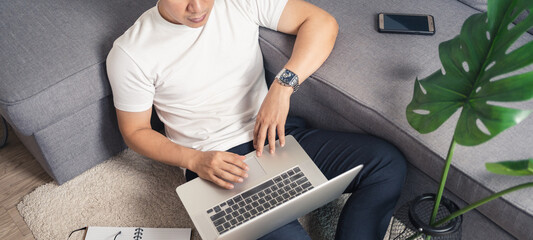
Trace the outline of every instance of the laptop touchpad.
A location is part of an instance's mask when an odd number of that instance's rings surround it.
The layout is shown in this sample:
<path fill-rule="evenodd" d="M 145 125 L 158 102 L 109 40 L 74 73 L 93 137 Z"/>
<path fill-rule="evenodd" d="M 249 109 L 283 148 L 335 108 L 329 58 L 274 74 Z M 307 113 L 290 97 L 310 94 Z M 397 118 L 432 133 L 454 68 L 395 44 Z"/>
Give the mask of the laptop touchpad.
<path fill-rule="evenodd" d="M 266 173 L 266 172 L 258 161 L 256 157 L 254 156 L 249 158 L 244 161 L 249 167 L 248 176 L 248 178 L 244 179 L 244 183 L 238 183 L 234 184 L 235 188 L 233 189 L 237 190 L 241 190 L 240 188 L 245 186 L 249 184 L 247 183 L 254 184 L 258 184 L 257 180 L 262 178 L 261 177 L 267 174 Z"/>

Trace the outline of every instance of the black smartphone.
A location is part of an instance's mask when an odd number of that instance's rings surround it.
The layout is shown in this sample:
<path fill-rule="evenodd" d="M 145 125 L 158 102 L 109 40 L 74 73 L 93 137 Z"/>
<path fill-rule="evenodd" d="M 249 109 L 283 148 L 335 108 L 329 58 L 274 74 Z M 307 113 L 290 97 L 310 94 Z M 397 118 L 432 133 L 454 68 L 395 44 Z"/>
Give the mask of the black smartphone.
<path fill-rule="evenodd" d="M 406 14 L 398 14 L 378 13 L 378 31 L 382 33 L 397 33 L 412 34 L 429 35 L 433 35 L 435 32 L 434 18 L 430 15 Z"/>

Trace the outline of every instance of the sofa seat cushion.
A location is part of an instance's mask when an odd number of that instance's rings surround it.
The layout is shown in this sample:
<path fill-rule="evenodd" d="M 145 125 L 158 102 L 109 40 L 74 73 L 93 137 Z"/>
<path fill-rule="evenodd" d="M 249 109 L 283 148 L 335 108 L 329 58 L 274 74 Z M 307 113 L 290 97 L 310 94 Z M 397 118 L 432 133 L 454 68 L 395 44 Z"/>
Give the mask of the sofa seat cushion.
<path fill-rule="evenodd" d="M 105 72 L 104 61 L 115 39 L 119 36 L 147 9 L 154 6 L 156 1 L 132 1 L 128 0 L 108 1 L 83 1 L 51 0 L 35 1 L 21 0 L 19 1 L 0 1 L 0 9 L 10 9 L 0 14 L 0 31 L 2 32 L 0 58 L 0 112 L 7 117 L 17 130 L 26 135 L 31 134 L 76 111 L 111 94 Z"/>
<path fill-rule="evenodd" d="M 441 68 L 438 53 L 438 44 L 453 38 L 458 34 L 465 19 L 478 11 L 455 0 L 421 0 L 401 1 L 377 0 L 373 1 L 351 0 L 310 0 L 315 4 L 332 13 L 339 23 L 340 31 L 333 52 L 324 65 L 301 86 L 301 90 L 293 96 L 291 111 L 296 114 L 304 115 L 326 128 L 337 129 L 348 121 L 358 126 L 350 130 L 365 132 L 385 138 L 400 148 L 412 164 L 433 178 L 439 180 L 458 115 L 457 113 L 434 133 L 421 134 L 408 125 L 405 110 L 412 97 L 415 79 L 426 77 Z M 522 123 L 502 133 L 487 143 L 474 147 L 457 147 L 448 181 L 447 188 L 467 202 L 474 202 L 494 192 L 528 181 L 532 181 L 533 177 L 514 177 L 494 175 L 485 171 L 484 162 L 533 158 L 533 117 L 529 117 Z M 487 216 L 519 239 L 533 236 L 533 230 L 527 226 L 533 225 L 533 189 L 526 189 L 508 195 L 480 209 Z M 377 16 L 379 12 L 429 14 L 435 16 L 436 34 L 432 36 L 382 34 L 377 32 Z M 267 72 L 275 73 L 281 69 L 290 55 L 294 41 L 294 37 L 263 29 L 260 34 Z M 533 101 L 518 104 L 519 108 L 533 109 Z M 533 39 L 531 35 L 527 34 L 517 41 L 522 44 Z M 322 117 L 320 112 L 333 113 Z"/>

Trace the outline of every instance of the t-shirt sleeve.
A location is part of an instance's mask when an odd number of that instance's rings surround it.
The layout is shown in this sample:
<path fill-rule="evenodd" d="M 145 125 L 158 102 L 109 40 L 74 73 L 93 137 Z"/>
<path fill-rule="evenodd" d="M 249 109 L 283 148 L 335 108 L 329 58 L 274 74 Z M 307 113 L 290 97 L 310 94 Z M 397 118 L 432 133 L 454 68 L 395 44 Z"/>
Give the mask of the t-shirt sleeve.
<path fill-rule="evenodd" d="M 110 52 L 106 61 L 107 72 L 113 95 L 114 105 L 117 109 L 128 112 L 140 112 L 148 110 L 152 106 L 155 92 L 155 86 L 145 75 L 135 62 L 123 49 L 116 45 L 115 44 Z"/>
<path fill-rule="evenodd" d="M 265 27 L 277 31 L 277 28 L 279 20 L 288 0 L 235 0 L 241 2 L 245 2 L 247 8 L 251 18 L 257 25 Z"/>

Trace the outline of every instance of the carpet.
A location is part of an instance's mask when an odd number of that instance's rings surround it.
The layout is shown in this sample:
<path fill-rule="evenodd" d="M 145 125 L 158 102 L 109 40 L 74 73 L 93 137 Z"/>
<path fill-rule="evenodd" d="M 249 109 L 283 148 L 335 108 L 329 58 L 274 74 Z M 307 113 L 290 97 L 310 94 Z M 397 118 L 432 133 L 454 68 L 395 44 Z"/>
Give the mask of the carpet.
<path fill-rule="evenodd" d="M 201 239 L 174 189 L 185 181 L 182 170 L 141 156 L 130 149 L 127 150 L 87 171 L 74 179 L 60 186 L 53 182 L 43 185 L 24 197 L 17 207 L 23 218 L 37 240 L 49 240 L 66 239 L 71 231 L 87 226 L 142 227 L 192 228 L 192 240 Z M 299 219 L 313 239 L 333 239 L 337 220 L 341 208 L 349 195 L 344 195 L 338 199 L 323 207 L 314 211 Z M 83 233 L 77 231 L 70 239 L 74 240 L 83 239 Z"/>

